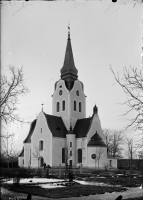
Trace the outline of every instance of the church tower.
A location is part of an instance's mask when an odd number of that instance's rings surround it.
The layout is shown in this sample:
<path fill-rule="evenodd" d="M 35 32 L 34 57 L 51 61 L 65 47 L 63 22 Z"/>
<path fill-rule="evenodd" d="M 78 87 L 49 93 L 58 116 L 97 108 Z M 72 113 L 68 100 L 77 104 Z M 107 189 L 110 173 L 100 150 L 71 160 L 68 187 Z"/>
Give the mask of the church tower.
<path fill-rule="evenodd" d="M 69 130 L 71 126 L 73 130 L 75 124 L 78 119 L 81 119 L 86 117 L 86 97 L 84 93 L 84 88 L 83 83 L 78 80 L 78 71 L 75 66 L 70 37 L 70 31 L 69 29 L 68 36 L 67 45 L 66 49 L 64 62 L 63 66 L 61 70 L 61 79 L 55 83 L 55 89 L 54 93 L 52 97 L 52 114 L 56 116 L 61 116 L 67 129 L 68 130 Z"/>

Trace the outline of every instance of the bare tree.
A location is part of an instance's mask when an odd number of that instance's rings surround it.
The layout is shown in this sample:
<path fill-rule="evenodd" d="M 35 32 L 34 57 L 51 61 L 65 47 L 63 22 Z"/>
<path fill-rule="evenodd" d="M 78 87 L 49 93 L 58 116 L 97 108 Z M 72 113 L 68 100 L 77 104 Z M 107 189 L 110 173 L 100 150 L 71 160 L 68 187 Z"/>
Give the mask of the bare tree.
<path fill-rule="evenodd" d="M 143 66 L 140 70 L 136 67 L 131 67 L 130 65 L 130 69 L 124 68 L 123 69 L 124 73 L 123 74 L 123 79 L 120 79 L 119 76 L 119 72 L 116 76 L 115 74 L 112 68 L 113 67 L 110 67 L 111 71 L 113 74 L 116 81 L 122 88 L 127 97 L 127 101 L 124 102 L 123 105 L 127 105 L 129 109 L 128 110 L 124 115 L 126 115 L 131 112 L 134 111 L 136 114 L 134 118 L 130 119 L 130 123 L 129 124 L 126 128 L 127 129 L 128 127 L 132 127 L 136 130 L 141 130 L 143 134 Z"/>
<path fill-rule="evenodd" d="M 94 160 L 95 164 L 95 168 L 96 168 L 96 164 L 98 161 L 98 170 L 99 168 L 99 164 L 100 160 L 103 156 L 104 150 L 104 148 L 100 147 L 95 149 L 94 148 L 93 152 L 95 155 L 95 157 L 91 158 Z"/>
<path fill-rule="evenodd" d="M 127 150 L 125 152 L 126 157 L 130 160 L 130 165 L 129 163 L 130 169 L 130 183 L 131 185 L 131 181 L 132 169 L 132 160 L 136 158 L 137 157 L 137 153 L 138 147 L 133 144 L 133 139 L 130 139 L 126 137 Z"/>
<path fill-rule="evenodd" d="M 137 154 L 139 159 L 142 160 L 143 160 L 143 150 L 142 150 L 137 153 L 139 154 Z"/>
<path fill-rule="evenodd" d="M 116 156 L 120 157 L 122 154 L 123 147 L 122 146 L 124 143 L 124 138 L 122 132 L 123 131 L 113 131 L 112 136 L 112 141 L 111 154 L 113 157 L 117 157 Z"/>
<path fill-rule="evenodd" d="M 122 154 L 122 149 L 123 151 L 122 144 L 124 144 L 124 139 L 122 131 L 119 131 L 107 129 L 103 129 L 104 139 L 105 137 L 105 142 L 107 146 L 107 153 L 113 156 L 114 157 L 118 156 L 119 158 Z"/>
<path fill-rule="evenodd" d="M 38 163 L 38 169 L 39 167 L 39 160 L 41 156 L 41 151 L 38 146 L 34 146 L 34 152 L 33 150 L 32 154 L 35 159 L 37 159 Z M 43 149 L 44 153 L 45 153 L 45 151 L 47 150 Z M 30 159 L 31 159 L 31 158 L 30 157 Z"/>
<path fill-rule="evenodd" d="M 14 134 L 9 134 L 7 131 L 7 136 L 4 136 L 2 139 L 2 151 L 7 163 L 7 167 L 9 168 L 9 163 L 12 162 L 12 167 L 13 165 L 13 163 L 15 159 L 17 159 L 19 153 L 14 147 Z"/>
<path fill-rule="evenodd" d="M 29 90 L 28 89 L 24 84 L 24 79 L 23 68 L 21 67 L 20 69 L 16 68 L 12 65 L 9 66 L 10 78 L 5 76 L 6 75 L 1 76 L 0 89 L 1 98 L 0 99 L 0 106 L 1 110 L 0 115 L 0 120 L 4 121 L 7 125 L 8 123 L 16 121 L 23 122 L 23 120 L 21 120 L 17 112 L 18 110 L 18 100 L 19 96 L 27 94 Z"/>
<path fill-rule="evenodd" d="M 103 131 L 105 143 L 107 146 L 107 154 L 110 154 L 112 151 L 112 131 L 109 129 L 103 129 Z"/>

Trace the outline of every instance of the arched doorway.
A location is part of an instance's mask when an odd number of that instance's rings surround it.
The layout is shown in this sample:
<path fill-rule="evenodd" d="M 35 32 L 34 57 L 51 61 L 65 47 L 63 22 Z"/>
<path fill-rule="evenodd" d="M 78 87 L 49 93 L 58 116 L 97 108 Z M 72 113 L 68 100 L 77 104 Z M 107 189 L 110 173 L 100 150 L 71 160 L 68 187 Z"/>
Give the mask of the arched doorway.
<path fill-rule="evenodd" d="M 39 160 L 39 166 L 42 167 L 43 167 L 44 161 L 43 157 L 40 157 Z"/>

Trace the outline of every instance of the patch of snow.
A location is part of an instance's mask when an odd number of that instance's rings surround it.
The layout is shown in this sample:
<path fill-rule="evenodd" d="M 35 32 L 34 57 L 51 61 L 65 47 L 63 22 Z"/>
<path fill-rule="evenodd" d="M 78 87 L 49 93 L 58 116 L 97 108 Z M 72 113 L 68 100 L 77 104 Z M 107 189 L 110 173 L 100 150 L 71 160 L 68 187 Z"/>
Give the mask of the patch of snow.
<path fill-rule="evenodd" d="M 96 182 L 92 182 L 82 181 L 74 180 L 74 181 L 83 185 L 90 185 L 103 186 L 111 186 L 113 185 L 102 183 Z"/>
<path fill-rule="evenodd" d="M 20 183 L 32 184 L 33 183 L 43 183 L 52 182 L 65 181 L 62 179 L 55 179 L 41 178 L 30 178 L 32 179 L 28 178 L 29 179 L 25 178 L 27 179 L 20 179 Z M 11 180 L 5 182 L 5 183 L 12 184 L 13 183 L 13 179 Z M 30 182 L 31 181 L 33 182 Z"/>
<path fill-rule="evenodd" d="M 37 185 L 43 188 L 53 188 L 66 187 L 62 185 L 50 184 L 40 184 L 42 185 Z"/>

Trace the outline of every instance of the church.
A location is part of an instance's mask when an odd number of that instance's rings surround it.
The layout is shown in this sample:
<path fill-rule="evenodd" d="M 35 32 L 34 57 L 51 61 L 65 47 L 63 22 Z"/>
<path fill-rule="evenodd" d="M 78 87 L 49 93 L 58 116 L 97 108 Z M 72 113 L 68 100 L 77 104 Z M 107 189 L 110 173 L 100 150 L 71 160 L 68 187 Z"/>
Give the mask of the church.
<path fill-rule="evenodd" d="M 18 158 L 19 167 L 43 167 L 43 164 L 50 165 L 51 167 L 55 167 L 69 165 L 74 167 L 78 167 L 81 165 L 84 167 L 93 168 L 104 169 L 109 166 L 116 168 L 116 162 L 110 156 L 110 159 L 107 158 L 107 148 L 105 143 L 100 121 L 98 114 L 98 109 L 96 105 L 94 106 L 92 116 L 86 119 L 86 96 L 84 93 L 84 84 L 78 80 L 78 71 L 75 66 L 70 37 L 70 32 L 68 32 L 67 44 L 63 66 L 60 71 L 61 73 L 61 79 L 55 83 L 54 88 L 54 92 L 52 96 L 52 115 L 47 114 L 42 110 L 39 114 L 37 118 L 31 124 L 29 132 L 26 138 L 23 143 L 23 148 Z"/>

